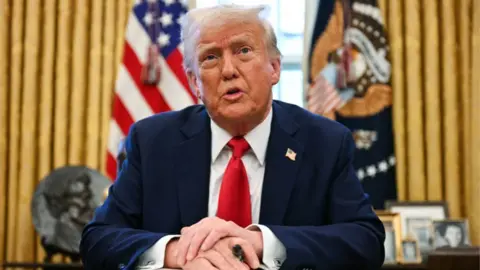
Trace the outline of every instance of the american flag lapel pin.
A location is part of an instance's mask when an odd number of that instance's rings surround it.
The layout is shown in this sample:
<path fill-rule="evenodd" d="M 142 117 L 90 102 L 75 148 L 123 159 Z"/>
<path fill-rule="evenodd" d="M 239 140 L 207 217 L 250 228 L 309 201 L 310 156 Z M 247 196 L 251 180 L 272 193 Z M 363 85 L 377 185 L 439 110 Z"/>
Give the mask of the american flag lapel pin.
<path fill-rule="evenodd" d="M 292 150 L 289 148 L 288 147 L 286 154 L 284 155 L 290 159 L 290 160 L 295 161 L 296 157 L 296 153 Z"/>

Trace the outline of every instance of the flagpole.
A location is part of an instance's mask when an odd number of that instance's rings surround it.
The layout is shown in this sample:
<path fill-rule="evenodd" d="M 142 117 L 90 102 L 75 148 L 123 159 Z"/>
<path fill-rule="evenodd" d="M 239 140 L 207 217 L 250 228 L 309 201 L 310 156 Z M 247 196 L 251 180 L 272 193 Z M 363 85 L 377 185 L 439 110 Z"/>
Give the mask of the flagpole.
<path fill-rule="evenodd" d="M 303 84 L 303 107 L 306 108 L 307 104 L 306 99 L 308 91 L 309 85 L 308 79 L 309 77 L 308 70 L 310 43 L 311 43 L 312 33 L 314 26 L 318 10 L 319 0 L 305 0 L 305 11 L 304 34 L 304 48 L 302 60 Z"/>

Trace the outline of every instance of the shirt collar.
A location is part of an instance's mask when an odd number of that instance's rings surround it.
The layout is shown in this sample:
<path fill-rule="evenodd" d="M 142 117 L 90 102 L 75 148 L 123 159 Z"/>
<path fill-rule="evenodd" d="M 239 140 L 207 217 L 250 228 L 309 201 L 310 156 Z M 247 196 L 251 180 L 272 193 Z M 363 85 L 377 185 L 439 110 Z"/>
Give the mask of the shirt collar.
<path fill-rule="evenodd" d="M 271 108 L 267 116 L 262 123 L 261 123 L 248 133 L 244 137 L 249 144 L 256 157 L 261 165 L 263 166 L 265 160 L 267 147 L 270 134 L 273 110 L 273 108 Z M 220 127 L 211 119 L 212 147 L 212 163 L 214 163 L 220 153 L 232 137 L 228 132 Z"/>

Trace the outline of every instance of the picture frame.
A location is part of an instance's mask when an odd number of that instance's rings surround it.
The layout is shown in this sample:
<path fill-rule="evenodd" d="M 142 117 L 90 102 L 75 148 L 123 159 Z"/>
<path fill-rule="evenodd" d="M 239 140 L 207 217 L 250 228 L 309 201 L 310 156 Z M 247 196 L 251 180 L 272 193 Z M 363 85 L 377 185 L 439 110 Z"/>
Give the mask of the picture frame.
<path fill-rule="evenodd" d="M 418 264 L 422 263 L 422 259 L 420 250 L 418 244 L 417 240 L 414 238 L 406 238 L 401 241 L 402 256 L 401 263 L 404 264 Z"/>
<path fill-rule="evenodd" d="M 377 210 L 376 213 L 379 218 L 383 224 L 385 229 L 385 242 L 384 240 L 385 255 L 384 264 L 387 265 L 394 264 L 398 264 L 401 259 L 402 255 L 401 244 L 402 238 L 402 234 L 400 218 L 400 214 L 387 211 L 383 211 Z"/>
<path fill-rule="evenodd" d="M 402 229 L 402 235 L 406 238 L 414 238 L 417 242 L 421 254 L 423 258 L 426 258 L 431 251 L 434 250 L 433 240 L 434 236 L 433 225 L 433 220 L 444 220 L 449 218 L 449 213 L 448 204 L 444 201 L 388 201 L 384 204 L 386 209 L 391 212 L 398 213 L 400 217 Z"/>
<path fill-rule="evenodd" d="M 433 244 L 434 248 L 459 248 L 470 247 L 471 245 L 470 233 L 468 219 L 447 219 L 443 220 L 433 220 L 432 227 L 434 232 L 434 236 Z"/>

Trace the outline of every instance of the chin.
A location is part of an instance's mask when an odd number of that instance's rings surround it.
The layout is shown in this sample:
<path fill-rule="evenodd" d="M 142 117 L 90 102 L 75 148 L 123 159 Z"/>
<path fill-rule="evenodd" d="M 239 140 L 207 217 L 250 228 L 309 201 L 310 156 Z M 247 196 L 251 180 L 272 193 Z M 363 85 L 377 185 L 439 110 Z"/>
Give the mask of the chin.
<path fill-rule="evenodd" d="M 227 106 L 223 109 L 221 115 L 225 118 L 232 119 L 238 119 L 247 118 L 254 114 L 255 110 L 255 109 L 251 107 L 244 104 L 238 103 L 234 104 L 232 104 Z"/>

